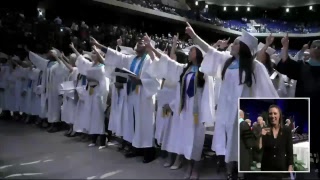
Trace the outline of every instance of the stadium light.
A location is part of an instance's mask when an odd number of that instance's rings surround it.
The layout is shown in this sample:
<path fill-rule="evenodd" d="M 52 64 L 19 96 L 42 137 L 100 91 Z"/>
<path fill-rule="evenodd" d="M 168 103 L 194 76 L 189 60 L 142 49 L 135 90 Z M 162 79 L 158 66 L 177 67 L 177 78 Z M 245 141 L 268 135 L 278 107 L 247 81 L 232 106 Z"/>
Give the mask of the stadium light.
<path fill-rule="evenodd" d="M 247 11 L 249 12 L 251 10 L 250 7 L 247 7 Z"/>
<path fill-rule="evenodd" d="M 289 11 L 289 8 L 286 8 L 286 12 L 289 13 L 290 9 Z"/>
<path fill-rule="evenodd" d="M 236 6 L 235 11 L 238 11 L 238 7 L 237 8 Z"/>
<path fill-rule="evenodd" d="M 309 10 L 313 10 L 313 6 L 309 6 Z"/>
<path fill-rule="evenodd" d="M 227 7 L 224 7 L 223 10 L 226 11 L 227 9 Z"/>
<path fill-rule="evenodd" d="M 195 5 L 198 6 L 198 1 L 195 1 Z"/>
<path fill-rule="evenodd" d="M 208 9 L 208 4 L 207 5 L 206 3 L 205 8 Z"/>

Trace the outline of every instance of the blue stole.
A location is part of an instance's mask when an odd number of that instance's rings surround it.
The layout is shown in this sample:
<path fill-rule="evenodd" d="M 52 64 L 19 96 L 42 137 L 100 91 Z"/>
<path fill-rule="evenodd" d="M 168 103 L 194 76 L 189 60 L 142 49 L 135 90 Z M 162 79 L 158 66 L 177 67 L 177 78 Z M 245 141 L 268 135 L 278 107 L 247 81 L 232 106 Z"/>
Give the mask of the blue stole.
<path fill-rule="evenodd" d="M 27 86 L 29 90 L 32 86 L 32 82 L 34 81 L 30 80 L 29 79 L 28 86 Z"/>
<path fill-rule="evenodd" d="M 311 65 L 309 66 L 320 66 L 320 62 L 312 59 L 311 59 L 307 62 Z"/>
<path fill-rule="evenodd" d="M 37 86 L 40 85 L 41 85 L 42 77 L 43 71 L 40 71 L 38 79 Z"/>
<path fill-rule="evenodd" d="M 86 76 L 82 75 L 80 75 L 80 78 L 82 78 L 82 84 L 83 86 L 86 85 L 86 80 L 87 82 Z"/>
<path fill-rule="evenodd" d="M 237 59 L 235 59 L 230 65 L 228 68 L 229 69 L 239 69 L 239 60 Z"/>
<path fill-rule="evenodd" d="M 148 54 L 144 54 L 141 58 L 141 59 L 138 65 L 138 69 L 137 67 L 135 71 L 135 68 L 139 57 L 137 56 L 134 58 L 132 62 L 130 67 L 130 71 L 137 75 L 138 77 L 140 73 L 143 65 L 143 63 L 147 55 Z M 133 91 L 135 90 L 137 85 L 134 83 L 129 79 L 127 83 L 127 95 L 128 95 Z"/>
<path fill-rule="evenodd" d="M 191 68 L 190 72 L 186 74 L 184 80 L 184 84 L 183 91 L 186 91 L 186 94 L 190 97 L 188 98 L 192 98 L 195 94 L 195 80 L 196 74 L 198 70 L 198 67 L 194 65 Z M 192 74 L 192 76 L 189 83 L 188 87 L 186 90 L 187 78 L 189 74 Z"/>

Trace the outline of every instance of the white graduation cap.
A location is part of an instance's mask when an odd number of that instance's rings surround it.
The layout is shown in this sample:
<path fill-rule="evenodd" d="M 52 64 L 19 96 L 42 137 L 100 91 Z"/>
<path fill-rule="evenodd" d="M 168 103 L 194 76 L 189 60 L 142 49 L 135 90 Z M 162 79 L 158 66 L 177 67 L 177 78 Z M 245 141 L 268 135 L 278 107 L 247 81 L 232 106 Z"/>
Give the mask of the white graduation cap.
<path fill-rule="evenodd" d="M 92 61 L 91 55 L 87 54 L 84 54 L 83 57 L 87 59 L 91 59 L 89 60 Z"/>
<path fill-rule="evenodd" d="M 247 45 L 250 50 L 252 55 L 254 55 L 256 53 L 258 44 L 258 40 L 257 38 L 253 36 L 249 33 L 244 30 L 242 30 L 242 35 L 239 37 L 238 38 L 240 41 Z"/>
<path fill-rule="evenodd" d="M 121 50 L 120 52 L 127 55 L 136 55 L 136 53 L 134 49 L 130 47 L 120 46 L 119 46 Z"/>
<path fill-rule="evenodd" d="M 92 79 L 98 81 L 100 81 L 102 77 L 103 78 L 105 77 L 105 73 L 104 68 L 98 68 L 94 67 L 89 69 L 86 72 L 86 74 L 87 78 Z"/>
<path fill-rule="evenodd" d="M 1 52 L 0 53 L 0 59 L 8 59 L 10 57 L 8 55 Z"/>
<path fill-rule="evenodd" d="M 78 56 L 74 53 L 70 54 L 70 59 L 71 59 L 75 60 L 77 57 Z"/>
<path fill-rule="evenodd" d="M 201 52 L 204 57 L 206 53 L 205 52 L 205 51 L 200 48 L 201 47 L 197 45 L 194 45 L 187 47 L 181 50 L 187 55 L 188 55 L 190 50 L 194 47 L 198 48 Z"/>
<path fill-rule="evenodd" d="M 271 56 L 276 52 L 276 50 L 270 47 L 268 47 L 268 49 L 266 51 L 267 55 L 268 53 L 270 57 Z M 262 50 L 262 48 L 266 45 L 260 42 L 258 46 L 258 52 Z"/>
<path fill-rule="evenodd" d="M 57 56 L 60 57 L 61 56 L 61 52 L 57 49 L 53 47 L 52 50 L 55 51 Z"/>
<path fill-rule="evenodd" d="M 14 55 L 12 58 L 12 60 L 20 61 L 20 58 L 18 56 Z"/>

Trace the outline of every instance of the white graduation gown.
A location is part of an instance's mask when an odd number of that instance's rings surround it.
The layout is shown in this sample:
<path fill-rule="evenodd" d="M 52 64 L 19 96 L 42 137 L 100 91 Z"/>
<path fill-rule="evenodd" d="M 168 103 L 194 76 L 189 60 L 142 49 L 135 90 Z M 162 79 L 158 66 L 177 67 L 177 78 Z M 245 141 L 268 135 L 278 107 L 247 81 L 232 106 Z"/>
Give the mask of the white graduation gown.
<path fill-rule="evenodd" d="M 87 115 L 84 117 L 90 117 L 86 120 L 89 121 L 89 122 L 87 127 L 83 127 L 88 131 L 88 134 L 104 134 L 105 132 L 105 115 L 104 113 L 106 109 L 107 105 L 107 100 L 109 89 L 109 83 L 110 85 L 109 78 L 108 78 L 104 75 L 98 79 L 94 79 L 99 82 L 97 83 L 99 84 L 93 84 L 97 86 L 93 88 L 93 94 L 91 95 L 89 94 L 89 90 L 90 88 L 88 87 L 86 101 L 85 99 L 84 105 L 85 109 L 84 110 Z M 92 67 L 93 63 L 87 60 L 81 55 L 77 58 L 76 63 L 77 68 L 78 66 L 79 73 L 84 74 L 86 74 L 86 70 L 87 71 L 91 69 L 100 69 L 105 74 L 105 70 L 104 66 L 96 66 Z M 91 84 L 91 82 L 88 82 L 88 86 L 92 85 Z"/>
<path fill-rule="evenodd" d="M 26 98 L 26 99 L 24 103 L 24 107 L 26 108 L 26 113 L 29 115 L 38 115 L 34 112 L 36 112 L 36 108 L 41 108 L 36 106 L 36 100 L 37 96 L 34 92 L 34 88 L 36 87 L 38 81 L 39 73 L 40 75 L 40 70 L 35 68 L 29 69 L 31 68 L 28 68 L 27 73 L 27 78 L 29 78 L 25 81 L 27 81 L 26 93 L 27 91 Z"/>
<path fill-rule="evenodd" d="M 26 95 L 24 96 L 22 96 L 23 91 L 24 92 L 26 93 L 27 81 L 27 74 L 28 76 L 27 70 L 28 70 L 27 68 L 17 67 L 16 68 L 13 74 L 13 75 L 15 78 L 15 83 L 16 81 L 15 88 L 15 111 L 20 112 L 26 113 L 27 109 L 25 106 Z"/>
<path fill-rule="evenodd" d="M 88 113 L 86 113 L 85 106 L 86 97 L 88 96 L 87 93 L 88 93 L 86 90 L 87 83 L 88 83 L 84 76 L 82 76 L 78 81 L 76 84 L 76 89 L 78 97 L 78 101 L 76 107 L 76 113 L 74 118 L 75 118 L 73 127 L 76 132 L 83 133 L 87 133 L 86 127 L 88 127 L 90 122 L 89 120 L 90 118 Z"/>
<path fill-rule="evenodd" d="M 49 60 L 45 59 L 34 53 L 30 51 L 29 54 L 29 58 L 36 67 L 45 72 L 45 81 L 44 87 L 46 91 L 44 92 L 45 94 L 45 99 L 42 98 L 41 103 L 42 107 L 46 107 L 44 108 L 47 109 L 47 114 L 48 122 L 51 123 L 59 122 L 60 120 L 61 108 L 62 100 L 59 96 L 59 86 L 63 81 L 68 74 L 68 70 L 63 63 L 55 62 L 51 62 L 48 67 Z"/>
<path fill-rule="evenodd" d="M 61 108 L 61 120 L 69 124 L 74 124 L 76 111 L 77 103 L 78 102 L 76 98 L 74 97 L 75 91 L 76 90 L 72 90 L 68 91 L 63 91 L 63 104 Z M 78 74 L 78 70 L 75 66 L 72 71 L 66 79 L 66 81 L 72 81 L 75 83 L 76 83 L 77 77 L 79 73 Z"/>
<path fill-rule="evenodd" d="M 43 113 L 43 109 L 41 107 L 41 93 L 37 92 L 37 87 L 40 86 L 41 86 L 42 76 L 43 76 L 40 69 L 36 68 L 33 68 L 33 73 L 32 77 L 33 81 L 32 87 L 33 91 L 33 106 L 31 110 L 32 114 L 32 115 L 39 116 L 41 118 L 45 118 L 45 114 Z"/>
<path fill-rule="evenodd" d="M 114 84 L 112 84 L 111 95 L 111 108 L 109 120 L 109 124 L 108 129 L 114 133 L 118 136 L 122 136 L 124 140 L 129 142 L 132 143 L 132 137 L 134 136 L 133 125 L 134 125 L 132 121 L 129 121 L 128 115 L 127 102 L 127 88 L 126 84 L 123 84 L 123 88 L 119 90 L 116 88 Z"/>
<path fill-rule="evenodd" d="M 217 155 L 225 155 L 225 162 L 238 161 L 238 97 L 244 97 L 275 98 L 279 97 L 277 92 L 274 87 L 267 71 L 263 64 L 255 60 L 254 63 L 254 70 L 255 78 L 253 78 L 253 83 L 251 88 L 245 85 L 239 85 L 239 69 L 227 69 L 225 75 L 224 79 L 221 84 L 217 110 L 216 115 L 215 129 L 213 137 L 212 150 L 216 152 Z M 229 52 L 220 52 L 213 48 L 210 48 L 207 53 L 201 65 L 200 71 L 208 75 L 215 76 L 221 75 L 221 71 L 225 63 L 231 56 Z"/>
<path fill-rule="evenodd" d="M 191 160 L 200 161 L 202 153 L 204 143 L 205 133 L 205 128 L 204 123 L 213 121 L 214 93 L 213 78 L 205 75 L 205 84 L 203 88 L 198 88 L 197 91 L 198 95 L 190 98 L 186 95 L 185 105 L 183 109 L 180 114 L 179 114 L 180 98 L 180 88 L 176 88 L 176 97 L 179 97 L 175 101 L 173 106 L 175 107 L 174 113 L 178 113 L 179 117 L 180 124 L 178 129 L 176 129 L 176 148 L 175 150 L 177 154 L 184 155 L 186 159 Z M 151 65 L 148 71 L 149 73 L 158 78 L 163 78 L 168 80 L 171 82 L 179 83 L 180 76 L 187 64 L 180 64 L 175 61 L 171 60 L 167 55 L 163 55 L 159 60 L 155 60 Z M 199 108 L 199 122 L 195 125 L 193 113 L 194 99 L 196 96 L 198 102 Z M 192 74 L 187 75 L 186 87 L 188 87 Z"/>
<path fill-rule="evenodd" d="M 160 85 L 157 79 L 151 77 L 146 71 L 151 64 L 151 60 L 149 56 L 147 56 L 143 64 L 140 77 L 142 84 L 139 88 L 139 92 L 137 93 L 134 91 L 129 94 L 127 103 L 128 107 L 128 118 L 130 122 L 135 122 L 135 127 L 131 127 L 134 129 L 134 135 L 132 138 L 132 145 L 137 148 L 144 148 L 153 147 L 154 143 L 154 111 L 155 105 L 153 100 L 156 93 Z M 105 64 L 108 66 L 130 69 L 131 64 L 136 56 L 131 56 L 125 55 L 114 50 L 109 47 L 107 53 L 105 56 Z M 137 63 L 135 69 L 137 67 L 139 63 Z M 134 113 L 135 117 L 132 117 Z"/>
<path fill-rule="evenodd" d="M 169 127 L 169 120 L 171 119 L 171 115 L 164 115 L 163 113 L 163 109 L 162 109 L 165 104 L 170 104 L 173 99 L 175 98 L 176 92 L 176 83 L 172 83 L 167 80 L 165 80 L 163 86 L 163 88 L 158 91 L 156 96 L 158 109 L 157 108 L 156 117 L 156 123 L 155 138 L 159 144 L 162 144 L 164 140 L 165 134 L 165 133 L 169 132 L 167 130 Z"/>
<path fill-rule="evenodd" d="M 0 92 L 0 108 L 3 112 L 3 110 L 8 110 L 6 103 L 6 91 L 8 91 L 8 86 L 7 79 L 9 75 L 10 67 L 7 65 L 1 65 L 0 68 L 0 88 L 2 88 L 5 90 L 1 91 Z"/>
<path fill-rule="evenodd" d="M 8 87 L 6 91 L 5 92 L 5 98 L 6 106 L 7 110 L 9 110 L 13 112 L 17 111 L 16 110 L 15 101 L 16 103 L 15 93 L 16 79 L 13 74 L 15 70 L 11 67 L 10 66 L 9 71 L 7 78 L 7 83 Z"/>

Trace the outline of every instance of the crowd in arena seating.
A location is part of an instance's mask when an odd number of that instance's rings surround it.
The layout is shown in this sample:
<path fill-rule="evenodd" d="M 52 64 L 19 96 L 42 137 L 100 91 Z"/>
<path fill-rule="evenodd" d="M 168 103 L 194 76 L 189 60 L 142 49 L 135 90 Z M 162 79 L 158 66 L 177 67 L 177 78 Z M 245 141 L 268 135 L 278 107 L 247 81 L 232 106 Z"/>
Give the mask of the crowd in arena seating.
<path fill-rule="evenodd" d="M 238 31 L 245 30 L 249 32 L 272 33 L 276 33 L 285 32 L 301 34 L 316 33 L 320 32 L 320 27 L 318 23 L 311 24 L 307 24 L 299 23 L 301 24 L 294 23 L 290 23 L 283 21 L 278 21 L 270 19 L 260 19 L 252 20 L 256 22 L 251 22 L 246 19 L 247 18 L 242 18 L 242 20 L 222 20 L 214 16 L 207 12 L 201 12 L 197 19 L 196 13 L 192 10 L 187 11 L 187 10 L 176 9 L 162 4 L 160 0 L 117 0 L 119 1 L 140 6 L 147 8 L 164 12 L 171 14 L 180 16 L 185 17 L 189 19 L 196 20 L 207 23 Z M 249 25 L 247 25 L 251 23 L 251 25 L 256 24 L 263 26 L 263 28 L 255 29 Z"/>

